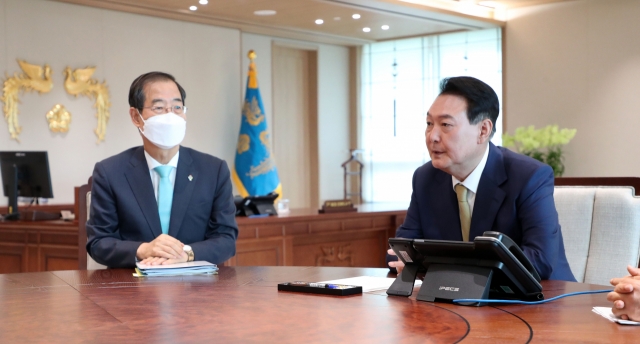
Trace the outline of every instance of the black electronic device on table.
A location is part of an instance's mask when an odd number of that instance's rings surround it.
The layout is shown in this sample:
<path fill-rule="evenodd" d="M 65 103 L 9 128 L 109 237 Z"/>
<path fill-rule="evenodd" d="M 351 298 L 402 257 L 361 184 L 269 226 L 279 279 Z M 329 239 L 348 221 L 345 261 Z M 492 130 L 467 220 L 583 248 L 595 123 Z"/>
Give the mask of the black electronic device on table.
<path fill-rule="evenodd" d="M 8 213 L 2 217 L 6 220 L 51 220 L 60 218 L 60 213 L 32 212 L 19 212 L 18 207 L 18 197 L 31 197 L 35 199 L 37 204 L 37 198 L 53 198 L 53 195 L 48 160 L 48 156 L 46 151 L 4 151 L 0 153 L 0 166 L 4 195 L 8 197 Z"/>
<path fill-rule="evenodd" d="M 518 246 L 507 236 L 498 232 L 484 232 L 482 236 L 476 237 L 473 242 L 414 239 L 390 238 L 389 244 L 399 258 L 405 264 L 405 268 L 388 290 L 387 295 L 410 296 L 417 272 L 426 271 L 425 278 L 416 299 L 424 301 L 439 301 L 450 302 L 455 299 L 510 299 L 535 301 L 544 299 L 539 275 L 531 263 Z M 482 305 L 482 303 L 473 303 L 467 305 Z"/>
<path fill-rule="evenodd" d="M 338 284 L 306 282 L 297 281 L 278 284 L 278 291 L 286 291 L 306 293 L 329 295 L 345 296 L 358 294 L 362 294 L 363 290 L 361 286 L 347 285 Z"/>
<path fill-rule="evenodd" d="M 241 196 L 237 196 L 233 199 L 236 206 L 236 216 L 245 216 L 249 217 L 256 216 L 263 216 L 278 215 L 274 206 L 274 202 L 280 194 L 273 192 L 263 196 L 251 196 L 243 198 Z"/>

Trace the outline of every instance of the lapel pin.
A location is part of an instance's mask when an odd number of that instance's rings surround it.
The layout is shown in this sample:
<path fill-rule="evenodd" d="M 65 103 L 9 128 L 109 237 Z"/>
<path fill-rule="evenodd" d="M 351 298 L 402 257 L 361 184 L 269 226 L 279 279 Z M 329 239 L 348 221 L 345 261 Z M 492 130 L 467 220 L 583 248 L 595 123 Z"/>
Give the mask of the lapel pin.
<path fill-rule="evenodd" d="M 193 176 L 191 175 L 188 176 L 189 181 L 192 181 L 193 180 Z"/>

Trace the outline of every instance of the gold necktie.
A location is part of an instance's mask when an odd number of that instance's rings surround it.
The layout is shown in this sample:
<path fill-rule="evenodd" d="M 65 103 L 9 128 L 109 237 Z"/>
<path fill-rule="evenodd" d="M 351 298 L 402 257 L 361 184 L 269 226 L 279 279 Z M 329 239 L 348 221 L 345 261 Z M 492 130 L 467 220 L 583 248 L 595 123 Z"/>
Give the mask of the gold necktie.
<path fill-rule="evenodd" d="M 465 186 L 460 184 L 455 185 L 455 189 L 457 196 L 459 208 L 460 221 L 461 225 L 461 229 L 463 241 L 469 241 L 469 236 L 471 217 L 470 209 L 469 204 L 467 201 L 467 194 L 468 190 Z"/>

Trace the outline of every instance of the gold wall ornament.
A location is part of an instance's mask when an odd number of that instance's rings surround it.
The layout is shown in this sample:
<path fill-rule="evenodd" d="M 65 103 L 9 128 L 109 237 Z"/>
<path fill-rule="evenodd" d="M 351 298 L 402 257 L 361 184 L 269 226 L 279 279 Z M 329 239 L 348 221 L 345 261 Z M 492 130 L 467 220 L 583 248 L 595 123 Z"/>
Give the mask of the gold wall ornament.
<path fill-rule="evenodd" d="M 110 104 L 107 82 L 100 83 L 95 79 L 90 79 L 95 71 L 96 67 L 89 67 L 82 69 L 76 69 L 72 71 L 70 67 L 66 67 L 64 71 L 65 79 L 64 85 L 66 92 L 76 97 L 79 95 L 86 96 L 91 99 L 95 99 L 94 106 L 97 110 L 96 116 L 98 120 L 97 128 L 94 131 L 98 138 L 97 143 L 104 140 L 106 132 L 106 127 L 110 116 L 109 112 Z"/>
<path fill-rule="evenodd" d="M 36 91 L 41 94 L 50 92 L 53 86 L 53 82 L 51 76 L 51 70 L 48 64 L 42 66 L 30 64 L 23 60 L 17 60 L 23 72 L 19 74 L 14 74 L 14 76 L 6 78 L 3 84 L 3 95 L 0 99 L 4 104 L 3 109 L 5 117 L 11 137 L 19 142 L 18 136 L 21 131 L 18 119 L 18 104 L 20 101 L 18 96 L 21 91 Z"/>
<path fill-rule="evenodd" d="M 68 132 L 71 119 L 71 115 L 62 104 L 56 104 L 46 115 L 50 130 L 54 132 Z"/>

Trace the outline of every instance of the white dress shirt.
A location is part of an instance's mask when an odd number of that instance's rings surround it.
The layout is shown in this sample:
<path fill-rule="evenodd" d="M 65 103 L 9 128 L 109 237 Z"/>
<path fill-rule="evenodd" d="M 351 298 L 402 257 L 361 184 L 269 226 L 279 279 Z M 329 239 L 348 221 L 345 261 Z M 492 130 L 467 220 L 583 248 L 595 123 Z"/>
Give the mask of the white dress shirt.
<path fill-rule="evenodd" d="M 489 152 L 489 146 L 487 143 L 487 147 L 483 157 L 479 163 L 476 167 L 471 173 L 464 181 L 460 181 L 452 175 L 453 188 L 455 192 L 455 186 L 460 183 L 468 189 L 467 196 L 467 201 L 469 205 L 471 215 L 473 214 L 473 210 L 477 191 L 480 179 L 483 171 L 486 165 L 487 160 Z"/>
<path fill-rule="evenodd" d="M 160 175 L 153 169 L 158 166 L 162 166 L 163 165 L 152 157 L 145 151 L 145 156 L 149 170 L 152 183 L 156 200 L 157 202 L 158 194 L 158 187 L 160 179 Z M 166 165 L 174 167 L 171 171 L 169 178 L 172 185 L 174 187 L 176 177 L 177 167 L 179 156 L 179 150 L 176 154 Z"/>

